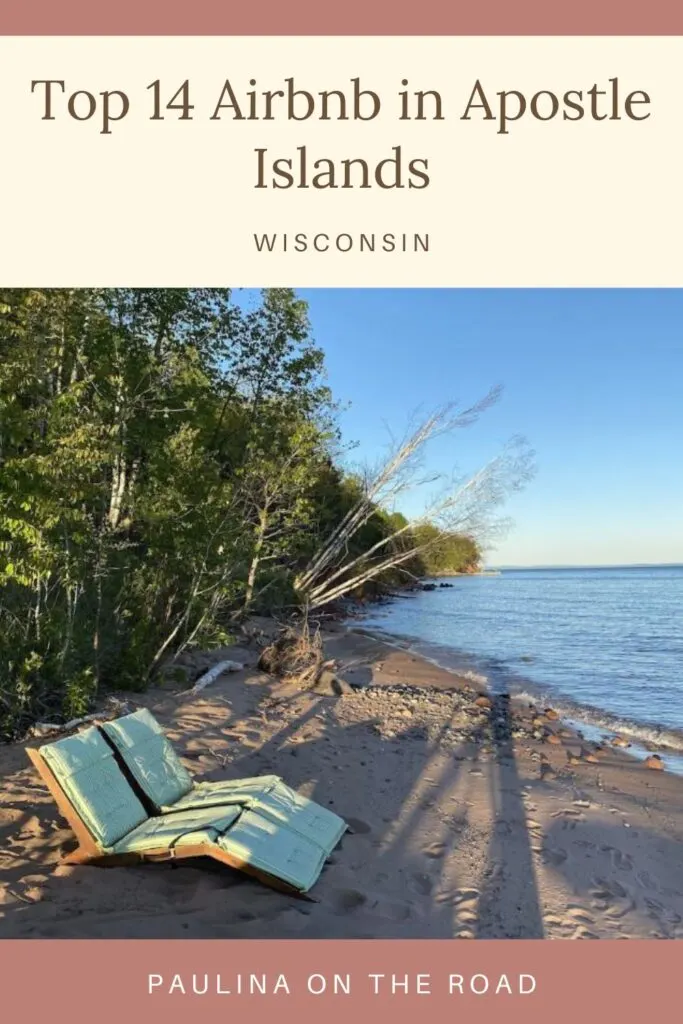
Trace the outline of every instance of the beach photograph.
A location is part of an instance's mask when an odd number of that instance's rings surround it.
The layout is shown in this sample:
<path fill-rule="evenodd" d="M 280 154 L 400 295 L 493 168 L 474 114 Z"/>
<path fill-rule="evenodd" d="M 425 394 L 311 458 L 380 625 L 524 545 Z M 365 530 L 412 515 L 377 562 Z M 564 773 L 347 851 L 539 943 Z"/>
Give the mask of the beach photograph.
<path fill-rule="evenodd" d="M 683 939 L 683 291 L 670 289 L 0 289 L 0 939 Z"/>

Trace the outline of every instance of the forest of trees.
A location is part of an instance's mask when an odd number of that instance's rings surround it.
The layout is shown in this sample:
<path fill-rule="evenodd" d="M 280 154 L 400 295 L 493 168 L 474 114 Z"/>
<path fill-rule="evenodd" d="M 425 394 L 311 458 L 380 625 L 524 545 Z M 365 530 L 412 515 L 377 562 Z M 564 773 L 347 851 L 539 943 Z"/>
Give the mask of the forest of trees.
<path fill-rule="evenodd" d="M 299 603 L 294 582 L 321 543 L 352 509 L 365 483 L 343 470 L 334 401 L 325 384 L 323 352 L 313 343 L 306 304 L 288 289 L 268 290 L 254 306 L 236 303 L 228 290 L 0 290 L 0 739 L 21 735 L 36 718 L 73 717 L 88 712 L 99 689 L 143 688 L 165 660 L 188 645 L 225 643 L 248 612 L 294 611 Z M 476 541 L 422 523 L 413 531 L 397 512 L 377 507 L 352 538 L 351 556 L 359 557 L 385 537 L 389 548 L 419 546 L 422 552 L 372 580 L 372 592 L 444 570 L 474 570 L 480 562 Z"/>

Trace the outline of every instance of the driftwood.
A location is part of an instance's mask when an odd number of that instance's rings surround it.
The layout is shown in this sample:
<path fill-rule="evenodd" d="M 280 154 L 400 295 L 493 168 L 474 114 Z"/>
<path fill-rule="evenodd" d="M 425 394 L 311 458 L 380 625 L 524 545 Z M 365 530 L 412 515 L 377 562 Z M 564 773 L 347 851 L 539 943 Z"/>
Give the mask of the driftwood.
<path fill-rule="evenodd" d="M 28 730 L 27 738 L 38 738 L 60 733 L 66 733 L 85 724 L 108 720 L 128 712 L 129 708 L 126 704 L 115 698 L 109 698 L 108 702 L 110 706 L 94 713 L 73 719 L 65 723 L 36 723 Z"/>
<path fill-rule="evenodd" d="M 273 642 L 263 650 L 258 665 L 261 670 L 303 689 L 309 689 L 324 696 L 337 696 L 352 692 L 352 686 L 335 674 L 336 662 L 332 659 L 323 661 L 323 646 L 320 631 L 318 627 L 311 634 L 307 620 L 299 626 L 287 626 L 282 629 Z"/>
<path fill-rule="evenodd" d="M 194 695 L 213 683 L 218 677 L 227 672 L 235 672 L 243 670 L 245 666 L 241 663 L 229 660 L 225 660 L 217 663 L 211 669 L 201 676 L 190 690 L 182 691 L 178 696 L 179 699 Z"/>
<path fill-rule="evenodd" d="M 323 643 L 318 625 L 312 630 L 306 618 L 300 624 L 283 626 L 278 632 L 273 641 L 262 650 L 258 664 L 259 669 L 271 675 L 287 680 L 305 681 L 310 676 L 321 670 L 323 663 Z"/>
<path fill-rule="evenodd" d="M 62 732 L 68 732 L 80 725 L 99 720 L 107 716 L 100 713 L 96 713 L 74 719 L 64 724 L 50 723 L 36 723 L 29 731 L 29 736 L 36 737 L 41 737 L 52 734 Z"/>

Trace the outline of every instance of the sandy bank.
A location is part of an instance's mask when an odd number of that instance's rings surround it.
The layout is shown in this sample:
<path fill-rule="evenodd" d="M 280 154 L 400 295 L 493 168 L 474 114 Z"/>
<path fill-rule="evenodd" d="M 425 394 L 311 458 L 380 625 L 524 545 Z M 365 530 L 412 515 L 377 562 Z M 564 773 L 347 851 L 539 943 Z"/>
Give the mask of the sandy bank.
<path fill-rule="evenodd" d="M 243 672 L 226 676 L 192 699 L 170 690 L 151 691 L 131 704 L 147 704 L 162 722 L 192 773 L 214 779 L 272 772 L 347 818 L 356 831 L 342 842 L 314 891 L 318 904 L 298 902 L 214 865 L 175 866 L 163 864 L 111 869 L 59 866 L 59 854 L 71 835 L 18 744 L 0 749 L 0 937 L 521 937 L 578 938 L 683 937 L 683 779 L 645 768 L 617 750 L 594 751 L 542 713 L 497 700 L 493 708 L 481 707 L 471 683 L 378 639 L 340 630 L 327 636 L 327 654 L 339 662 L 339 674 L 360 689 L 337 699 L 298 691 L 258 673 L 256 649 L 231 652 L 250 666 Z"/>

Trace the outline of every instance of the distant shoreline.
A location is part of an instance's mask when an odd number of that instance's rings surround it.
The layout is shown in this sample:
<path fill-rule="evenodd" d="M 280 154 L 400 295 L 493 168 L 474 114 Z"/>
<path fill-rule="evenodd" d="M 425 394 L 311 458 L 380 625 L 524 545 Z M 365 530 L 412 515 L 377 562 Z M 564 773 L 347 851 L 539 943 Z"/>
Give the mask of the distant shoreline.
<path fill-rule="evenodd" d="M 440 579 L 456 577 L 483 576 L 497 576 L 501 575 L 501 570 L 493 569 L 489 570 L 481 570 L 472 572 L 462 571 L 444 571 L 434 574 L 426 579 L 426 581 Z"/>
<path fill-rule="evenodd" d="M 492 571 L 499 573 L 506 571 L 550 571 L 573 570 L 604 570 L 627 569 L 683 569 L 683 562 L 666 562 L 664 563 L 647 563 L 583 564 L 535 565 L 503 565 L 495 567 Z"/>

